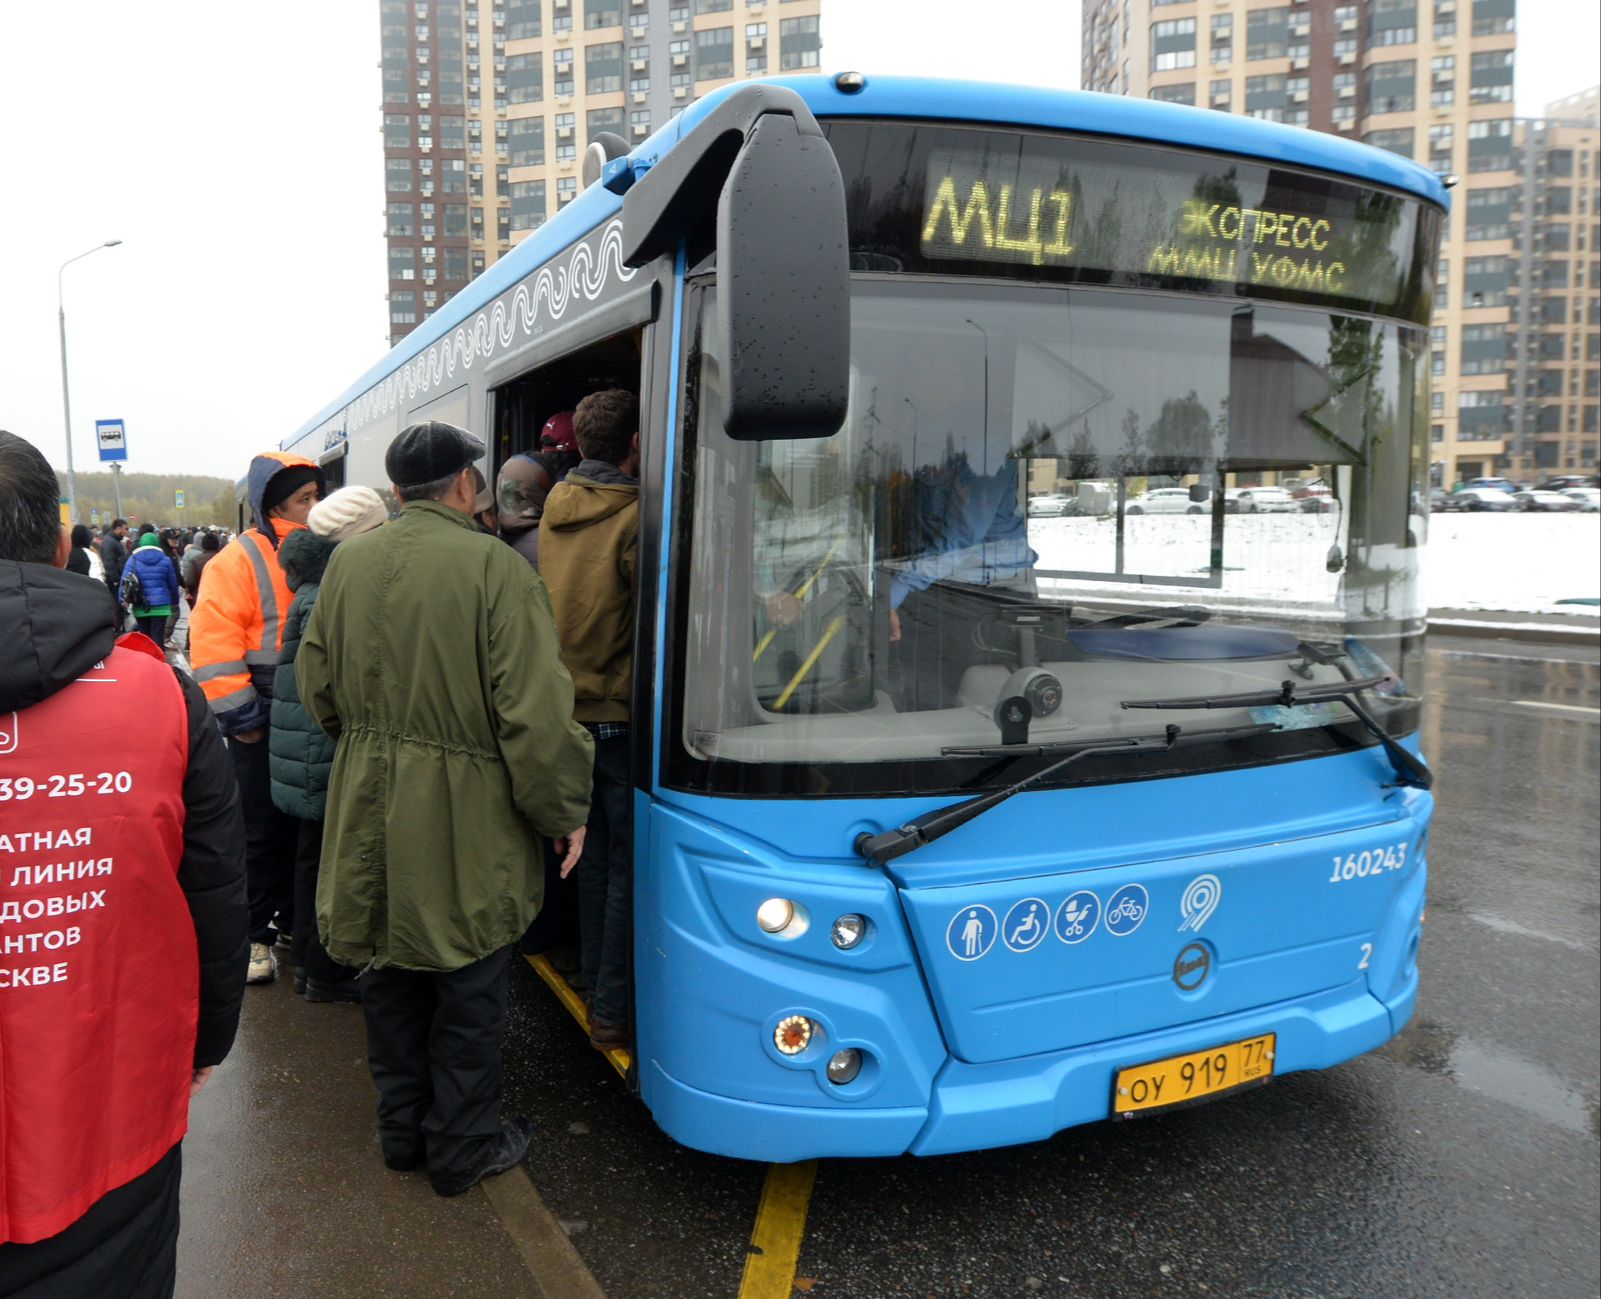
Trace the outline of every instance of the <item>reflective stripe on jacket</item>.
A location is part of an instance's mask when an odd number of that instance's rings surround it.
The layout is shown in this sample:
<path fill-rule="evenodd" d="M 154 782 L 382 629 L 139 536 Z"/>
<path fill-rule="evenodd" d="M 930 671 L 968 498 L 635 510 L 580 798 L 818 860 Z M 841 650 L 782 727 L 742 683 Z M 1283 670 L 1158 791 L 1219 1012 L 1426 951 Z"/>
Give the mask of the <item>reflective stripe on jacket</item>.
<path fill-rule="evenodd" d="M 266 516 L 263 504 L 270 482 L 286 469 L 308 468 L 322 475 L 312 460 L 285 452 L 266 452 L 253 457 L 246 479 L 254 528 L 242 532 L 207 565 L 208 576 L 190 617 L 190 666 L 225 737 L 268 726 L 273 677 L 281 648 L 283 622 L 292 598 L 276 551 L 282 539 L 303 526 Z"/>
<path fill-rule="evenodd" d="M 190 665 L 225 736 L 267 725 L 273 677 L 281 649 L 283 620 L 292 599 L 275 546 L 257 529 L 244 531 L 210 561 L 190 621 Z M 301 527 L 276 519 L 269 522 L 279 540 Z"/>

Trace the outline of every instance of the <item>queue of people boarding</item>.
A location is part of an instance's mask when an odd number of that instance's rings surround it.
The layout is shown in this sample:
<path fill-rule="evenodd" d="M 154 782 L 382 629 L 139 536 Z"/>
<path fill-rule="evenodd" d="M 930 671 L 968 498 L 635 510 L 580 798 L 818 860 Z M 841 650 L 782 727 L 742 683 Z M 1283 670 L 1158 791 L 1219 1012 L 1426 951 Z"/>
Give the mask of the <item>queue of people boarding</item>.
<path fill-rule="evenodd" d="M 628 741 L 638 496 L 638 405 L 632 394 L 613 388 L 548 421 L 537 452 L 508 460 L 491 491 L 476 467 L 486 448 L 472 432 L 435 420 L 406 427 L 385 452 L 396 513 L 371 486 L 326 493 L 316 464 L 278 451 L 256 456 L 247 478 L 253 525 L 208 558 L 190 616 L 189 675 L 166 663 L 153 614 L 129 635 L 110 580 L 69 569 L 77 539 L 58 523 L 55 472 L 28 441 L 0 430 L 0 952 L 0 1174 L 0 1297 L 165 1296 L 175 1289 L 181 1147 L 190 1104 L 232 1047 L 248 984 L 272 984 L 286 951 L 295 990 L 311 1003 L 360 1002 L 384 1164 L 399 1173 L 422 1169 L 439 1195 L 458 1195 L 527 1156 L 531 1123 L 502 1113 L 501 1057 L 512 952 L 555 951 L 576 922 L 579 950 L 569 980 L 586 995 L 592 1044 L 605 1051 L 631 1042 L 631 842 Z M 139 957 L 153 946 L 181 957 L 152 968 Z"/>

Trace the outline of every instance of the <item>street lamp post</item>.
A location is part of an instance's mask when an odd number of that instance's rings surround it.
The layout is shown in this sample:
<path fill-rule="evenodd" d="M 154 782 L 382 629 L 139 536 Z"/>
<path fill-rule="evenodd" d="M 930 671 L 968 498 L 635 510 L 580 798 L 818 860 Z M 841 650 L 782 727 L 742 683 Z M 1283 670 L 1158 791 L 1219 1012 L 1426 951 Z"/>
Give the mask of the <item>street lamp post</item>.
<path fill-rule="evenodd" d="M 64 417 L 67 458 L 67 484 L 69 519 L 76 523 L 76 488 L 71 426 L 66 337 L 62 275 L 67 266 L 102 249 L 119 245 L 122 241 L 118 239 L 111 239 L 67 260 L 58 269 L 58 320 L 59 324 Z"/>

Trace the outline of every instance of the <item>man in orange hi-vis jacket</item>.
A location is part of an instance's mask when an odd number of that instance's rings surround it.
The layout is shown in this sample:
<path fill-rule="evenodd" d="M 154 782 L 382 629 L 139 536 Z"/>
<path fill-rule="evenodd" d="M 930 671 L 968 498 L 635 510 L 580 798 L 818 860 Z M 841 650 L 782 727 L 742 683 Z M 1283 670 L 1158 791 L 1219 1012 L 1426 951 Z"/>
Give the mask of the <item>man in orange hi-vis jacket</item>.
<path fill-rule="evenodd" d="M 296 828 L 293 820 L 278 810 L 271 799 L 267 736 L 273 680 L 281 648 L 283 622 L 292 599 L 278 556 L 279 545 L 290 532 L 306 526 L 306 517 L 325 489 L 322 471 L 309 459 L 271 451 L 252 459 L 247 485 L 254 524 L 212 559 L 190 619 L 190 665 L 230 749 L 245 819 L 250 920 L 249 983 L 269 983 L 276 975 L 273 923 L 286 936 L 294 923 L 292 901 Z M 315 923 L 315 917 L 302 917 L 300 923 Z"/>

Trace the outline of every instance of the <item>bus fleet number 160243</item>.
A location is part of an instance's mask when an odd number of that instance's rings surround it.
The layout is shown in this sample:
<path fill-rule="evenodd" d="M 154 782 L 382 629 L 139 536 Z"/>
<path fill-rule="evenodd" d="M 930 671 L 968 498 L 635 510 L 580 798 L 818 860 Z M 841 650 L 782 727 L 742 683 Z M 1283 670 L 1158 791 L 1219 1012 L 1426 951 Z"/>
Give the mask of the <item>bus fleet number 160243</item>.
<path fill-rule="evenodd" d="M 1328 883 L 1338 883 L 1357 879 L 1372 878 L 1403 869 L 1407 858 L 1408 846 L 1404 841 L 1381 849 L 1370 850 L 1349 854 L 1342 858 L 1338 855 L 1333 856 L 1333 870 Z"/>

